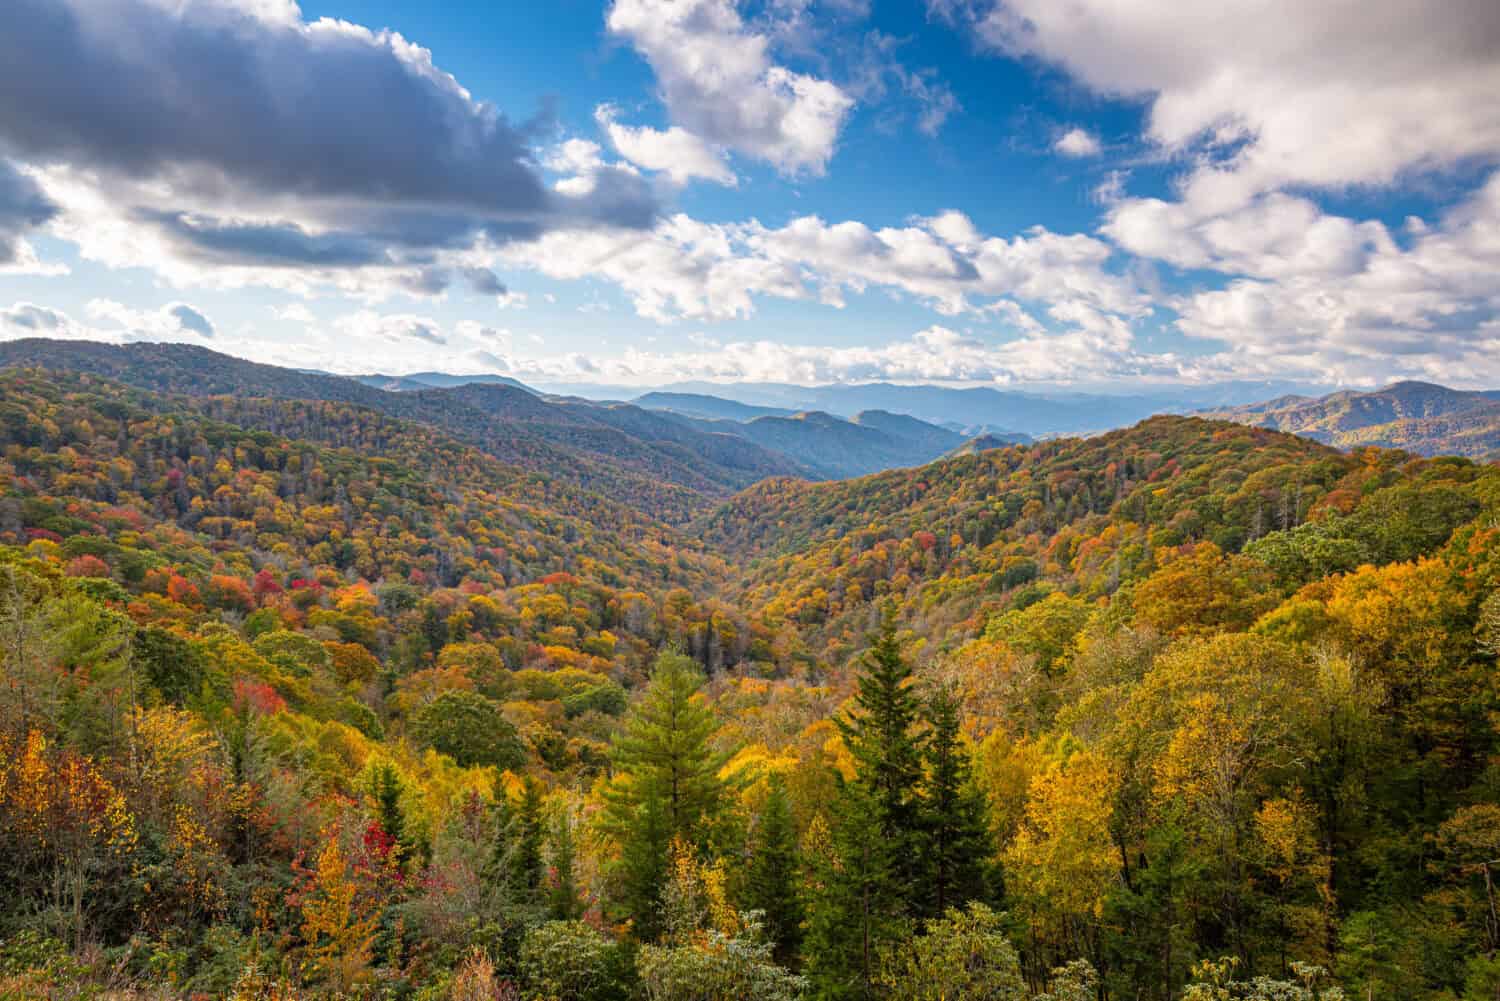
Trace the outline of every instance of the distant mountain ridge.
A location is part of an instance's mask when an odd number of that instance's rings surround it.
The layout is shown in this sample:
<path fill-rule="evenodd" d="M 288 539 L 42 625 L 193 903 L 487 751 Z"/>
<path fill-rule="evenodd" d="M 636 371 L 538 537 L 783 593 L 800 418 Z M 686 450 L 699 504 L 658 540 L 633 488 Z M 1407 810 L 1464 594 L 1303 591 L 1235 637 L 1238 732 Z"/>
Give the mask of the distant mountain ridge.
<path fill-rule="evenodd" d="M 538 392 L 515 378 L 492 374 L 457 375 L 439 372 L 420 372 L 400 376 L 393 375 L 375 374 L 352 376 L 354 380 L 371 387 L 394 392 L 406 392 L 432 388 L 450 388 L 471 384 L 481 384 L 504 385 L 534 393 Z"/>
<path fill-rule="evenodd" d="M 1422 455 L 1454 454 L 1477 459 L 1500 459 L 1500 390 L 1462 391 L 1420 381 L 1401 381 L 1372 392 L 1341 391 L 1317 398 L 1297 395 L 1284 396 L 1261 403 L 1199 412 L 1199 416 L 1227 420 L 1301 435 L 1343 448 L 1372 445 L 1402 449 Z"/>
<path fill-rule="evenodd" d="M 483 382 L 397 392 L 382 390 L 355 379 L 257 364 L 192 345 L 143 343 L 124 345 L 33 338 L 0 343 L 0 368 L 26 367 L 100 375 L 148 391 L 188 396 L 313 400 L 358 405 L 388 417 L 428 424 L 507 463 L 596 492 L 668 520 L 687 519 L 722 497 L 767 476 L 809 476 L 811 472 L 797 461 L 736 436 L 695 431 L 653 411 L 627 405 L 613 406 L 543 399 L 528 389 Z"/>
<path fill-rule="evenodd" d="M 785 417 L 795 415 L 798 411 L 791 409 L 751 405 L 728 399 L 705 394 L 685 393 L 651 392 L 635 398 L 632 402 L 646 408 L 673 412 L 692 417 L 719 420 L 748 421 L 760 417 Z"/>
<path fill-rule="evenodd" d="M 817 478 L 838 479 L 864 475 L 888 469 L 926 464 L 959 448 L 974 436 L 904 414 L 877 410 L 862 411 L 847 419 L 819 410 L 797 412 L 776 408 L 753 406 L 705 394 L 649 393 L 633 400 L 637 405 L 658 409 L 701 429 L 740 436 L 788 456 L 808 467 Z M 1013 434 L 1008 436 L 987 435 L 989 439 L 1003 438 L 1005 444 L 1030 440 L 1029 436 Z"/>
<path fill-rule="evenodd" d="M 0 368 L 35 368 L 101 376 L 147 391 L 203 399 L 314 401 L 355 405 L 391 418 L 430 425 L 513 466 L 588 490 L 668 521 L 688 520 L 730 494 L 766 477 L 842 478 L 930 462 L 962 444 L 965 436 L 905 415 L 867 412 L 850 421 L 827 414 L 760 414 L 747 421 L 705 418 L 633 404 L 544 395 L 505 376 L 453 376 L 440 373 L 352 378 L 259 364 L 191 345 L 147 343 L 121 345 L 33 338 L 0 343 Z M 259 415 L 262 429 L 281 434 L 286 417 L 274 407 L 246 410 Z M 712 408 L 717 402 L 707 397 L 696 406 Z"/>
<path fill-rule="evenodd" d="M 1316 394 L 1328 387 L 1280 380 L 1240 380 L 1202 385 L 1145 387 L 1126 391 L 1082 391 L 1058 388 L 1004 389 L 992 386 L 957 387 L 876 383 L 805 386 L 789 384 L 687 382 L 655 387 L 651 391 L 596 384 L 543 384 L 538 389 L 597 398 L 630 398 L 642 405 L 704 416 L 747 420 L 749 416 L 723 408 L 726 403 L 762 409 L 764 415 L 789 416 L 800 412 L 821 411 L 848 419 L 863 411 L 878 410 L 910 416 L 972 436 L 983 433 L 1045 435 L 1103 431 L 1162 413 L 1184 414 L 1200 409 L 1236 406 L 1290 394 Z"/>

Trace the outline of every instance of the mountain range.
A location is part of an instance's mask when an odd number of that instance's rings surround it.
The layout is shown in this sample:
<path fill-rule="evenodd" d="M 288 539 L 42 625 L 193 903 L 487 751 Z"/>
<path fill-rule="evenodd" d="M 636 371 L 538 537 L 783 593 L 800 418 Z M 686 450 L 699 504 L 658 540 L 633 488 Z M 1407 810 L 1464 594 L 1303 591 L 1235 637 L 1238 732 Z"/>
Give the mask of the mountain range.
<path fill-rule="evenodd" d="M 1500 459 L 1500 391 L 1460 391 L 1425 382 L 1402 381 L 1373 392 L 1343 391 L 1320 397 L 1289 395 L 1256 404 L 1199 412 L 1199 416 L 1227 420 L 1294 433 L 1343 448 L 1377 446 L 1401 449 L 1423 455 L 1454 454 L 1479 459 Z"/>
<path fill-rule="evenodd" d="M 999 856 L 1005 879 L 968 884 L 994 901 L 925 925 L 928 942 L 966 936 L 1017 965 L 1011 945 L 984 927 L 1004 913 L 1060 914 L 1099 943 L 1114 997 L 1186 998 L 1187 963 L 1158 975 L 1158 925 L 1195 956 L 1223 948 L 1225 920 L 1199 922 L 1229 901 L 1263 970 L 1310 941 L 1259 915 L 1313 915 L 1311 954 L 1365 961 L 1367 936 L 1429 935 L 1434 956 L 1485 935 L 1485 890 L 1465 859 L 1494 857 L 1495 648 L 1500 646 L 1500 466 L 1337 447 L 1278 430 L 1166 413 L 1111 431 L 1001 447 L 892 411 L 770 413 L 737 420 L 545 394 L 484 382 L 390 391 L 356 380 L 252 364 L 192 347 L 33 341 L 0 345 L 0 837 L 11 865 L 0 926 L 27 928 L 72 879 L 74 933 L 96 957 L 177 945 L 182 980 L 129 998 L 260 996 L 258 928 L 276 969 L 298 969 L 327 923 L 356 930 L 350 969 L 411 996 L 449 974 L 451 943 L 516 938 L 527 994 L 502 993 L 483 945 L 474 945 L 477 991 L 427 993 L 433 999 L 559 996 L 538 957 L 632 955 L 721 978 L 723 951 L 636 943 L 620 861 L 638 858 L 681 899 L 751 901 L 728 867 L 777 855 L 783 894 L 843 938 L 795 946 L 794 963 L 860 950 L 858 882 L 868 854 L 876 778 L 853 748 L 900 747 L 911 858 L 937 853 L 935 778 L 958 786 L 970 869 Z M 1400 385 L 1382 393 L 1272 402 L 1266 415 L 1324 404 L 1333 427 L 1471 419 L 1490 396 Z M 56 980 L 98 966 L 67 960 L 63 940 L 29 933 L 0 956 L 0 997 L 104 996 Z M 680 761 L 726 847 L 699 863 L 654 825 Z M 952 444 L 948 458 L 860 477 L 831 478 L 856 450 L 891 461 Z M 1454 960 L 1432 990 L 1370 996 L 1451 1001 L 1468 970 Z M 644 973 L 608 960 L 610 991 L 563 997 L 632 997 Z M 1294 998 L 1299 987 L 1260 979 L 1223 997 Z M 371 949 L 381 915 L 392 915 L 406 952 Z M 768 944 L 746 937 L 733 947 L 776 976 Z M 636 788 L 656 797 L 612 815 L 610 803 Z M 529 914 L 504 933 L 469 916 Z M 563 919 L 596 906 L 624 925 Z M 1032 926 L 1066 944 L 1073 934 L 1049 918 Z M 1105 997 L 1085 980 L 1055 998 Z M 801 993 L 742 993 L 743 1001 L 790 1001 Z M 209 886 L 209 907 L 181 888 Z M 922 997 L 911 981 L 887 996 Z"/>
<path fill-rule="evenodd" d="M 509 378 L 425 374 L 352 378 L 258 364 L 190 345 L 141 343 L 119 346 L 77 341 L 26 339 L 0 344 L 0 368 L 33 367 L 97 374 L 148 390 L 194 397 L 233 396 L 242 399 L 311 400 L 358 405 L 389 417 L 431 425 L 507 463 L 571 483 L 672 520 L 691 518 L 710 503 L 765 477 L 840 478 L 929 462 L 965 444 L 967 435 L 900 414 L 868 412 L 847 420 L 824 413 L 763 413 L 729 408 L 693 413 L 627 402 L 542 394 Z M 751 420 L 725 419 L 732 412 Z"/>

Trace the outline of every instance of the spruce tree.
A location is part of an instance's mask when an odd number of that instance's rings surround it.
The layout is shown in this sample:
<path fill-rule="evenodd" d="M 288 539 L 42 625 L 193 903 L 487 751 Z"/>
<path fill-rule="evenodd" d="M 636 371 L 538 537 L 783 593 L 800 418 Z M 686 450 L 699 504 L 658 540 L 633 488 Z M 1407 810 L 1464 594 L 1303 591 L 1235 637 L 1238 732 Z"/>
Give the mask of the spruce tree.
<path fill-rule="evenodd" d="M 400 803 L 402 784 L 397 768 L 389 762 L 382 762 L 375 766 L 371 778 L 372 795 L 375 801 L 377 819 L 384 833 L 390 837 L 396 848 L 398 861 L 404 855 L 405 839 L 405 819 Z"/>
<path fill-rule="evenodd" d="M 514 836 L 516 811 L 502 782 L 496 781 L 492 822 L 494 834 L 489 856 L 484 865 L 481 875 L 493 899 L 493 905 L 499 917 L 508 911 L 514 902 L 511 891 L 511 877 L 515 846 Z"/>
<path fill-rule="evenodd" d="M 544 820 L 542 813 L 542 785 L 532 777 L 527 777 L 523 785 L 521 801 L 511 817 L 510 851 L 507 863 L 507 881 L 512 899 L 518 903 L 531 904 L 539 902 L 545 874 L 545 865 L 543 856 Z"/>
<path fill-rule="evenodd" d="M 920 705 L 910 686 L 911 670 L 900 653 L 893 615 L 887 609 L 857 681 L 855 713 L 835 721 L 855 764 L 856 778 L 841 783 L 832 818 L 831 859 L 815 865 L 815 891 L 809 915 L 807 940 L 808 972 L 819 996 L 833 999 L 870 997 L 880 952 L 916 912 L 922 894 L 924 809 L 919 793 L 923 777 L 923 751 L 916 729 Z"/>
<path fill-rule="evenodd" d="M 709 745 L 718 725 L 711 711 L 695 697 L 703 681 L 692 660 L 674 652 L 659 655 L 646 691 L 630 711 L 611 752 L 616 775 L 605 789 L 600 828 L 614 839 L 621 852 L 613 867 L 615 909 L 630 920 L 637 938 L 652 941 L 660 932 L 660 895 L 665 883 L 670 845 L 678 838 L 698 852 L 705 849 L 724 800 L 725 786 L 717 774 L 726 759 Z"/>
<path fill-rule="evenodd" d="M 795 955 L 800 941 L 803 910 L 798 884 L 799 862 L 795 827 L 785 786 L 779 776 L 772 779 L 771 787 L 751 840 L 749 862 L 746 875 L 745 903 L 748 909 L 762 912 L 764 929 L 779 962 L 786 964 Z"/>
<path fill-rule="evenodd" d="M 920 791 L 923 775 L 923 746 L 915 730 L 921 706 L 911 686 L 911 669 L 901 654 L 893 613 L 888 608 L 883 615 L 880 630 L 865 657 L 864 669 L 857 680 L 856 713 L 834 720 L 856 765 L 856 782 L 870 793 L 880 833 L 896 853 L 897 876 L 911 886 L 918 872 L 917 852 L 923 818 Z"/>
<path fill-rule="evenodd" d="M 878 805 L 870 790 L 857 782 L 844 785 L 833 805 L 828 843 L 823 849 L 810 855 L 807 876 L 809 898 L 803 948 L 804 967 L 816 998 L 828 1001 L 853 1001 L 872 997 L 881 949 L 899 936 L 903 912 L 902 899 L 908 888 L 899 884 L 894 848 L 882 835 Z"/>
<path fill-rule="evenodd" d="M 928 776 L 925 800 L 926 821 L 922 835 L 921 856 L 928 868 L 926 914 L 940 919 L 949 909 L 985 896 L 989 844 L 986 809 L 982 793 L 973 782 L 968 754 L 959 741 L 958 703 L 949 693 L 939 690 L 928 699 L 926 716 L 930 729 L 926 750 Z"/>
<path fill-rule="evenodd" d="M 585 909 L 577 885 L 576 863 L 577 849 L 572 820 L 567 807 L 559 809 L 549 832 L 548 847 L 548 861 L 553 873 L 553 881 L 547 902 L 549 919 L 556 921 L 572 921 L 580 918 Z"/>

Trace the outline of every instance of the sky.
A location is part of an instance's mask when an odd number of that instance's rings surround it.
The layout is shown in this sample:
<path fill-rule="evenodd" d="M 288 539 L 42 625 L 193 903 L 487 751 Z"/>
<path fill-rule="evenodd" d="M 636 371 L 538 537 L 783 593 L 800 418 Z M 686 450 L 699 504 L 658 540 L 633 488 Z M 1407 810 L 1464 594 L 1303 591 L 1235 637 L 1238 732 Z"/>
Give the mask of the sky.
<path fill-rule="evenodd" d="M 1412 377 L 1468 388 L 1500 385 L 1500 6 L 1492 0 L 1227 0 L 1187 5 L 1175 0 L 553 0 L 549 3 L 291 0 L 8 0 L 0 47 L 0 336 L 189 342 L 264 362 L 344 373 L 499 372 L 534 383 L 865 382 L 1116 387 L 1263 378 L 1366 387 Z"/>

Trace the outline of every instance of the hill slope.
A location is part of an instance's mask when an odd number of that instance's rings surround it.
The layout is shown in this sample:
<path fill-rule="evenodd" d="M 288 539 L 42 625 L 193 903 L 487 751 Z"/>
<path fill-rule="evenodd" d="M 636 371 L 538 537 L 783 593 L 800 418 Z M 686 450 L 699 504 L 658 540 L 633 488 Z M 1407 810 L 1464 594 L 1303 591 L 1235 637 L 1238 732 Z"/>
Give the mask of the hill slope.
<path fill-rule="evenodd" d="M 716 935 L 753 935 L 756 888 L 713 874 L 756 864 L 767 851 L 820 853 L 779 898 L 807 900 L 808 923 L 834 937 L 790 942 L 787 961 L 815 970 L 829 955 L 858 955 L 860 893 L 827 893 L 816 875 L 868 865 L 872 822 L 862 819 L 878 779 L 861 754 L 872 734 L 914 754 L 897 779 L 915 878 L 890 882 L 898 914 L 933 910 L 926 864 L 947 842 L 938 776 L 964 777 L 964 850 L 974 868 L 1003 859 L 1005 879 L 961 891 L 994 905 L 956 928 L 1011 970 L 1071 963 L 1083 948 L 1101 988 L 1049 996 L 1168 999 L 1190 996 L 1191 959 L 1222 953 L 1238 928 L 1249 968 L 1274 974 L 1289 955 L 1366 970 L 1371 928 L 1405 950 L 1431 947 L 1407 987 L 1371 996 L 1449 1001 L 1473 983 L 1466 943 L 1489 934 L 1487 894 L 1471 859 L 1493 859 L 1499 750 L 1500 467 L 1372 449 L 1356 455 L 1265 428 L 1171 416 L 1093 437 L 969 453 L 917 468 L 822 484 L 782 477 L 759 481 L 683 532 L 586 487 L 575 470 L 528 467 L 434 425 L 332 400 L 149 392 L 91 372 L 0 370 L 0 997 L 349 997 L 321 974 L 301 984 L 332 926 L 359 940 L 339 956 L 351 979 L 417 998 L 542 997 L 582 969 L 599 992 L 566 996 L 631 997 L 664 956 L 670 972 L 721 985 L 725 951 Z M 697 448 L 707 432 L 632 406 L 539 399 L 503 386 L 428 393 L 497 434 L 549 429 L 540 443 L 573 461 L 614 434 Z M 695 932 L 690 940 L 639 945 L 628 938 L 659 912 L 622 885 L 620 862 L 651 862 L 642 885 L 701 900 L 751 931 Z M 612 814 L 611 800 L 685 776 L 714 795 L 702 807 L 705 858 L 676 861 L 648 806 Z M 785 982 L 767 942 L 728 940 L 767 977 Z M 868 635 L 888 607 L 884 682 L 871 678 Z M 1298 996 L 1292 985 L 1223 986 L 1225 997 Z M 916 963 L 890 997 L 919 997 L 932 964 Z M 1014 949 L 987 913 L 1026 915 Z M 878 934 L 904 949 L 906 918 Z M 886 435 L 865 423 L 838 422 L 837 432 Z M 381 920 L 400 950 L 371 945 Z M 925 942 L 947 948 L 949 932 L 929 924 Z"/>
<path fill-rule="evenodd" d="M 1318 398 L 1287 396 L 1262 403 L 1205 412 L 1201 416 L 1235 421 L 1307 436 L 1343 448 L 1372 445 L 1402 449 L 1424 455 L 1453 454 L 1482 459 L 1500 454 L 1500 391 L 1464 392 L 1424 382 L 1405 381 L 1368 393 L 1345 391 Z"/>
<path fill-rule="evenodd" d="M 147 343 L 116 346 L 83 342 L 29 339 L 0 344 L 0 368 L 31 367 L 102 375 L 147 390 L 199 397 L 223 396 L 350 403 L 393 417 L 437 427 L 505 462 L 560 477 L 667 520 L 681 520 L 705 509 L 715 500 L 768 475 L 802 475 L 806 471 L 799 463 L 738 437 L 703 432 L 630 406 L 607 407 L 546 400 L 521 387 L 470 382 L 451 387 L 389 392 L 350 379 L 247 362 L 195 346 Z"/>

